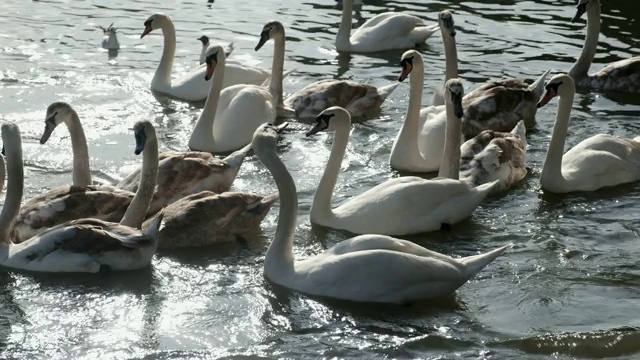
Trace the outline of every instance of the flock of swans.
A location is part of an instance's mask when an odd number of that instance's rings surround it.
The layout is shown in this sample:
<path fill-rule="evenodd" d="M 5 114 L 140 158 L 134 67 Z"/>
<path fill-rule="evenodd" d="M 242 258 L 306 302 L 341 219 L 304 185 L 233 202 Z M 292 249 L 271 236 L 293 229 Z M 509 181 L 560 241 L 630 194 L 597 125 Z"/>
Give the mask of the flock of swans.
<path fill-rule="evenodd" d="M 282 81 L 294 68 L 285 71 L 285 26 L 276 20 L 264 24 L 255 51 L 271 40 L 275 43 L 271 71 L 227 60 L 234 48 L 213 43 L 203 35 L 200 65 L 178 78 L 171 77 L 176 45 L 176 30 L 168 14 L 155 13 L 145 21 L 141 38 L 158 29 L 165 39 L 162 57 L 150 85 L 151 90 L 182 101 L 206 100 L 188 143 L 190 151 L 159 151 L 155 128 L 148 120 L 134 124 L 135 154 L 142 154 L 142 165 L 116 185 L 95 184 L 91 176 L 87 144 L 79 116 L 71 105 L 59 101 L 48 106 L 41 143 L 45 143 L 60 124 L 64 124 L 70 133 L 73 153 L 73 184 L 46 191 L 22 204 L 24 182 L 21 137 L 17 124 L 5 122 L 1 127 L 7 182 L 5 203 L 0 216 L 0 265 L 26 271 L 99 273 L 148 267 L 157 249 L 204 246 L 234 240 L 237 235 L 258 228 L 274 203 L 280 201 L 277 228 L 264 260 L 264 275 L 271 281 L 305 294 L 362 302 L 405 303 L 449 295 L 507 250 L 508 244 L 483 254 L 456 259 L 427 249 L 411 242 L 393 237 L 433 231 L 468 218 L 489 194 L 508 191 L 525 177 L 526 130 L 535 126 L 536 109 L 559 97 L 557 115 L 541 177 L 542 189 L 553 192 L 591 191 L 640 179 L 640 138 L 627 139 L 601 134 L 588 138 L 563 154 L 576 84 L 600 91 L 640 92 L 640 56 L 614 63 L 593 74 L 587 74 L 595 53 L 600 25 L 600 0 L 579 0 L 575 20 L 587 12 L 587 35 L 582 53 L 570 71 L 550 77 L 548 70 L 530 85 L 519 79 L 492 80 L 466 94 L 457 73 L 456 31 L 452 12 L 442 10 L 435 25 L 426 24 L 419 18 L 408 14 L 386 13 L 375 16 L 351 33 L 353 0 L 343 0 L 343 13 L 335 44 L 338 51 L 366 53 L 403 48 L 397 83 L 378 88 L 364 83 L 331 79 L 316 82 L 285 98 Z M 332 198 L 353 123 L 379 111 L 382 103 L 408 77 L 411 88 L 404 123 L 396 137 L 389 158 L 391 168 L 412 173 L 439 172 L 435 179 L 404 175 L 387 180 L 334 208 Z M 276 152 L 276 141 L 291 119 L 313 118 L 307 137 L 326 130 L 334 133 L 331 153 L 312 202 L 310 222 L 359 234 L 305 260 L 295 260 L 292 251 L 298 207 L 295 181 Z M 421 107 L 425 71 L 421 54 L 414 49 L 439 30 L 445 47 L 446 65 L 444 85 L 437 87 L 431 106 Z M 247 154 L 252 151 L 271 173 L 279 192 L 262 195 L 229 191 Z M 118 43 L 113 26 L 104 30 L 103 48 Z M 222 159 L 211 154 L 233 152 Z"/>

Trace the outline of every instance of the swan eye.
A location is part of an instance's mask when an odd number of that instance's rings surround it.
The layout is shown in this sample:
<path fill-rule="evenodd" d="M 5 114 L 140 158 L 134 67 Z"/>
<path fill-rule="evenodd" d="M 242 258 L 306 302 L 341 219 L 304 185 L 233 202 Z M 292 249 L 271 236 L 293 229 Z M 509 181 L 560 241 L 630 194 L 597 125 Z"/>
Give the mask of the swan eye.
<path fill-rule="evenodd" d="M 558 91 L 559 86 L 563 83 L 563 82 L 562 81 L 558 82 L 549 83 L 545 86 L 545 90 L 553 90 L 556 94 Z"/>
<path fill-rule="evenodd" d="M 401 67 L 403 67 L 404 68 L 407 64 L 412 66 L 413 56 L 409 57 L 408 57 L 401 60 Z"/>
<path fill-rule="evenodd" d="M 147 27 L 151 27 L 151 22 L 152 24 L 153 19 L 149 19 L 145 21 L 143 25 L 146 27 L 149 26 Z"/>
<path fill-rule="evenodd" d="M 217 51 L 212 54 L 207 56 L 206 58 L 206 62 L 209 66 L 213 61 L 217 62 L 217 57 L 218 53 Z"/>

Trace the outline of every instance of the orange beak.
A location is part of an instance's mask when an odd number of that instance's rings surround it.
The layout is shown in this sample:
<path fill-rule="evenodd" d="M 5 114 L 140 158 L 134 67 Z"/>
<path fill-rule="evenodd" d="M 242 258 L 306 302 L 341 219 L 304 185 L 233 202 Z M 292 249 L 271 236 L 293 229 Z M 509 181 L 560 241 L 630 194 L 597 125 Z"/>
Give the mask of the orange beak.
<path fill-rule="evenodd" d="M 554 89 L 550 88 L 542 95 L 542 96 L 537 104 L 537 108 L 540 108 L 547 104 L 551 99 L 557 95 L 556 91 Z"/>
<path fill-rule="evenodd" d="M 212 62 L 208 62 L 207 65 L 206 69 L 205 78 L 206 81 L 210 80 L 213 75 L 217 62 L 213 61 Z"/>
<path fill-rule="evenodd" d="M 147 25 L 146 25 L 144 30 L 141 35 L 140 38 L 142 38 L 146 35 L 152 31 L 152 30 L 151 26 Z"/>
<path fill-rule="evenodd" d="M 398 81 L 402 82 L 403 81 L 407 78 L 412 70 L 412 65 L 408 63 L 407 62 L 406 66 L 403 66 L 401 73 L 398 79 Z"/>

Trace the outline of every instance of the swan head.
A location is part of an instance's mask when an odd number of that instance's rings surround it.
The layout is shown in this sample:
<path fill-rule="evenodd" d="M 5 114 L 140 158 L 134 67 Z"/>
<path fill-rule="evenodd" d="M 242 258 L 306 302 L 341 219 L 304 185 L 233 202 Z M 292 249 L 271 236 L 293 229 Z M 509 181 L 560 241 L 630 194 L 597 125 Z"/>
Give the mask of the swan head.
<path fill-rule="evenodd" d="M 46 143 L 55 129 L 60 123 L 65 122 L 70 122 L 73 117 L 77 117 L 77 114 L 73 108 L 68 103 L 62 102 L 53 102 L 47 109 L 45 120 L 45 128 L 42 135 L 40 140 L 40 144 Z"/>
<path fill-rule="evenodd" d="M 202 37 L 197 38 L 197 40 L 201 41 L 202 45 L 204 46 L 208 46 L 209 44 L 209 40 L 208 36 L 204 35 L 200 36 Z"/>
<path fill-rule="evenodd" d="M 557 96 L 561 97 L 566 94 L 571 93 L 575 91 L 575 84 L 573 80 L 569 75 L 564 73 L 560 73 L 551 78 L 545 86 L 545 91 L 537 104 L 538 109 L 539 108 L 545 105 L 553 98 Z"/>
<path fill-rule="evenodd" d="M 255 151 L 258 156 L 261 152 L 262 153 L 261 149 L 275 149 L 275 145 L 278 137 L 289 124 L 285 122 L 277 126 L 270 123 L 265 123 L 259 126 L 255 131 L 252 138 L 252 148 L 257 149 Z"/>
<path fill-rule="evenodd" d="M 402 55 L 400 64 L 402 69 L 398 81 L 402 82 L 408 77 L 411 72 L 413 68 L 414 59 L 417 60 L 422 60 L 420 53 L 415 50 L 409 50 Z"/>
<path fill-rule="evenodd" d="M 351 121 L 351 116 L 349 112 L 345 109 L 341 107 L 337 106 L 333 106 L 324 110 L 318 115 L 314 121 L 312 128 L 305 133 L 306 137 L 314 135 L 321 131 L 326 130 L 336 130 L 346 124 L 350 127 Z"/>
<path fill-rule="evenodd" d="M 284 38 L 285 33 L 284 26 L 278 21 L 272 21 L 265 24 L 260 35 L 259 41 L 254 50 L 257 51 L 270 39 L 274 39 L 275 37 L 279 37 Z"/>
<path fill-rule="evenodd" d="M 134 124 L 133 128 L 136 144 L 134 154 L 138 155 L 143 152 L 146 144 L 149 139 L 154 139 L 156 136 L 155 128 L 153 126 L 149 121 L 139 121 Z"/>
<path fill-rule="evenodd" d="M 464 114 L 462 102 L 464 95 L 464 88 L 462 82 L 457 78 L 452 78 L 445 83 L 445 88 L 447 91 L 446 101 L 451 103 L 453 106 L 454 113 L 457 118 L 462 118 Z"/>
<path fill-rule="evenodd" d="M 570 22 L 574 23 L 578 21 L 585 12 L 587 12 L 587 7 L 595 6 L 599 6 L 599 2 L 596 0 L 578 0 L 577 9 L 576 13 Z"/>
<path fill-rule="evenodd" d="M 453 17 L 450 11 L 446 10 L 444 10 L 439 13 L 439 16 L 438 21 L 440 29 L 444 32 L 448 34 L 452 37 L 455 37 L 456 33 Z"/>
<path fill-rule="evenodd" d="M 142 38 L 152 31 L 161 28 L 164 24 L 169 18 L 166 14 L 161 13 L 157 13 L 150 16 L 144 23 L 144 29 L 140 37 Z"/>
<path fill-rule="evenodd" d="M 206 70 L 205 75 L 205 80 L 210 80 L 220 59 L 224 57 L 224 51 L 222 47 L 218 45 L 210 45 L 206 52 L 205 57 Z"/>

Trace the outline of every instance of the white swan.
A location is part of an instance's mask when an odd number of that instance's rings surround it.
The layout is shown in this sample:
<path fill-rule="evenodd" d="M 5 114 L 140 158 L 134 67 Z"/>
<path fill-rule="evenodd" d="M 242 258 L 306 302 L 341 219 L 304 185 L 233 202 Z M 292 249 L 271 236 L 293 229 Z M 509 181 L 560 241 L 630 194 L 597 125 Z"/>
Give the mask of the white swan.
<path fill-rule="evenodd" d="M 540 100 L 541 107 L 555 96 L 559 97 L 557 113 L 552 135 L 540 179 L 542 190 L 558 193 L 565 193 L 575 191 L 594 191 L 601 188 L 640 180 L 640 136 L 630 139 L 617 137 L 606 134 L 598 134 L 582 141 L 562 155 L 568 130 L 568 125 L 575 92 L 575 84 L 571 76 L 564 74 L 557 74 L 546 84 L 546 92 Z"/>
<path fill-rule="evenodd" d="M 587 26 L 586 35 L 582 51 L 579 57 L 569 71 L 569 75 L 573 78 L 578 85 L 591 88 L 597 91 L 614 91 L 632 93 L 636 93 L 640 92 L 640 56 L 630 58 L 610 63 L 600 70 L 591 74 L 587 74 L 596 53 L 597 49 L 601 23 L 600 4 L 600 0 L 579 0 L 576 13 L 571 22 L 576 22 L 586 11 L 587 15 Z"/>
<path fill-rule="evenodd" d="M 174 24 L 168 15 L 157 13 L 148 18 L 144 23 L 145 28 L 142 34 L 141 38 L 156 29 L 161 29 L 164 37 L 164 47 L 160 62 L 151 82 L 151 89 L 155 91 L 177 99 L 189 101 L 200 101 L 205 100 L 209 92 L 210 85 L 205 81 L 204 77 L 206 70 L 205 66 L 201 65 L 193 69 L 178 79 L 172 80 L 171 75 L 176 47 L 176 36 Z M 226 63 L 227 75 L 222 87 L 238 84 L 251 84 L 260 85 L 269 77 L 270 72 L 242 64 Z"/>
<path fill-rule="evenodd" d="M 246 146 L 251 143 L 252 135 L 256 128 L 262 123 L 275 121 L 277 114 L 277 100 L 272 95 L 270 91 L 261 86 L 245 84 L 233 85 L 222 90 L 226 69 L 225 65 L 226 59 L 223 49 L 219 46 L 212 45 L 207 52 L 205 77 L 208 81 L 213 76 L 207 100 L 194 128 L 189 141 L 189 147 L 193 150 L 216 153 L 232 151 Z"/>
<path fill-rule="evenodd" d="M 343 0 L 342 18 L 336 38 L 335 46 L 338 51 L 349 52 L 375 52 L 396 49 L 408 49 L 423 45 L 428 37 L 432 35 L 438 28 L 437 24 L 433 25 L 425 25 L 422 19 L 412 15 L 390 12 L 379 14 L 368 20 L 351 35 L 353 0 Z"/>
<path fill-rule="evenodd" d="M 507 246 L 496 249 L 488 253 L 457 259 L 425 249 L 411 242 L 382 235 L 363 235 L 345 240 L 324 252 L 301 261 L 294 260 L 292 251 L 296 225 L 298 204 L 295 183 L 276 153 L 277 132 L 268 124 L 264 124 L 257 129 L 253 138 L 253 147 L 257 156 L 270 171 L 278 187 L 280 195 L 280 209 L 275 236 L 265 256 L 264 271 L 266 278 L 275 283 L 305 294 L 353 301 L 403 304 L 446 296 L 452 293 L 506 250 Z"/>
<path fill-rule="evenodd" d="M 33 198 L 23 205 L 16 221 L 17 241 L 23 241 L 39 233 L 47 228 L 67 221 L 84 217 L 90 217 L 107 221 L 119 221 L 138 188 L 141 177 L 141 168 L 135 170 L 114 187 L 110 186 L 93 186 L 91 176 L 86 138 L 78 114 L 68 103 L 54 102 L 47 109 L 45 128 L 40 142 L 45 143 L 58 125 L 64 123 L 70 132 L 74 163 L 73 170 L 73 185 L 57 187 Z M 247 146 L 220 160 L 209 153 L 167 151 L 159 155 L 160 161 L 157 179 L 157 184 L 147 216 L 151 216 L 167 205 L 185 196 L 204 191 L 224 192 L 229 190 L 250 148 Z"/>
<path fill-rule="evenodd" d="M 445 54 L 445 78 L 441 85 L 435 87 L 432 101 L 432 105 L 436 106 L 445 104 L 444 91 L 444 84 L 450 79 L 458 76 L 458 63 L 456 43 L 455 41 L 456 31 L 454 21 L 451 12 L 447 10 L 444 10 L 439 13 L 438 20 L 438 24 L 441 31 Z M 431 112 L 436 109 L 426 110 L 430 108 L 426 108 L 422 110 Z"/>
<path fill-rule="evenodd" d="M 522 180 L 526 176 L 527 172 L 525 165 L 526 145 L 526 128 L 522 119 L 511 132 L 499 132 L 491 130 L 486 130 L 462 144 L 460 165 L 459 172 L 460 180 L 466 181 L 475 186 L 499 180 L 499 184 L 491 192 L 497 192 L 507 190 Z"/>
<path fill-rule="evenodd" d="M 199 64 L 202 64 L 201 65 L 205 63 L 206 52 L 208 48 L 210 45 L 210 40 L 208 36 L 204 35 L 202 35 L 196 40 L 199 40 L 202 44 L 201 51 L 199 59 Z M 235 43 L 231 42 L 223 46 L 222 44 L 217 44 L 221 46 L 225 49 L 225 55 L 228 57 L 234 49 L 234 44 Z"/>
<path fill-rule="evenodd" d="M 101 26 L 98 27 L 103 30 L 103 38 L 101 42 L 101 48 L 109 50 L 118 50 L 120 47 L 119 42 L 117 38 L 116 32 L 116 28 L 111 23 L 107 29 Z"/>
<path fill-rule="evenodd" d="M 1 127 L 3 142 L 7 147 L 8 173 L 7 196 L 0 217 L 0 265 L 10 268 L 43 272 L 84 272 L 95 273 L 114 270 L 121 271 L 139 269 L 149 265 L 157 247 L 156 237 L 162 220 L 161 212 L 147 230 L 139 230 L 153 193 L 157 168 L 157 141 L 153 127 L 149 122 L 138 122 L 134 127 L 136 139 L 136 155 L 144 150 L 143 158 L 144 168 L 143 182 L 120 224 L 88 218 L 63 223 L 19 244 L 12 244 L 10 234 L 12 223 L 19 210 L 24 185 L 20 133 L 17 126 L 11 123 L 4 123 Z"/>
<path fill-rule="evenodd" d="M 440 229 L 443 224 L 454 224 L 470 216 L 497 182 L 474 187 L 456 179 L 459 162 L 459 135 L 455 136 L 456 125 L 452 123 L 447 142 L 453 142 L 454 146 L 447 146 L 445 154 L 450 167 L 455 173 L 455 178 L 439 178 L 427 180 L 419 177 L 405 176 L 386 181 L 349 200 L 338 207 L 332 208 L 333 193 L 346 147 L 348 142 L 351 122 L 347 111 L 337 106 L 326 110 L 318 116 L 314 127 L 307 132 L 307 137 L 325 129 L 335 130 L 335 137 L 328 163 L 315 194 L 311 208 L 310 218 L 312 223 L 328 227 L 345 230 L 358 234 L 368 233 L 399 236 L 426 232 Z M 461 95 L 462 88 L 459 83 L 452 87 L 454 91 Z M 454 176 L 451 172 L 443 176 Z"/>
<path fill-rule="evenodd" d="M 259 42 L 255 49 L 257 51 L 270 39 L 274 39 L 274 56 L 271 85 L 272 94 L 278 97 L 278 105 L 279 116 L 292 117 L 294 116 L 299 119 L 314 118 L 323 110 L 332 106 L 339 106 L 348 110 L 355 119 L 380 111 L 380 106 L 398 85 L 397 83 L 381 87 L 377 87 L 363 83 L 347 80 L 328 79 L 315 82 L 306 86 L 283 101 L 282 76 L 278 76 L 283 70 L 285 47 L 285 28 L 279 21 L 273 21 L 265 24 L 261 33 Z"/>

